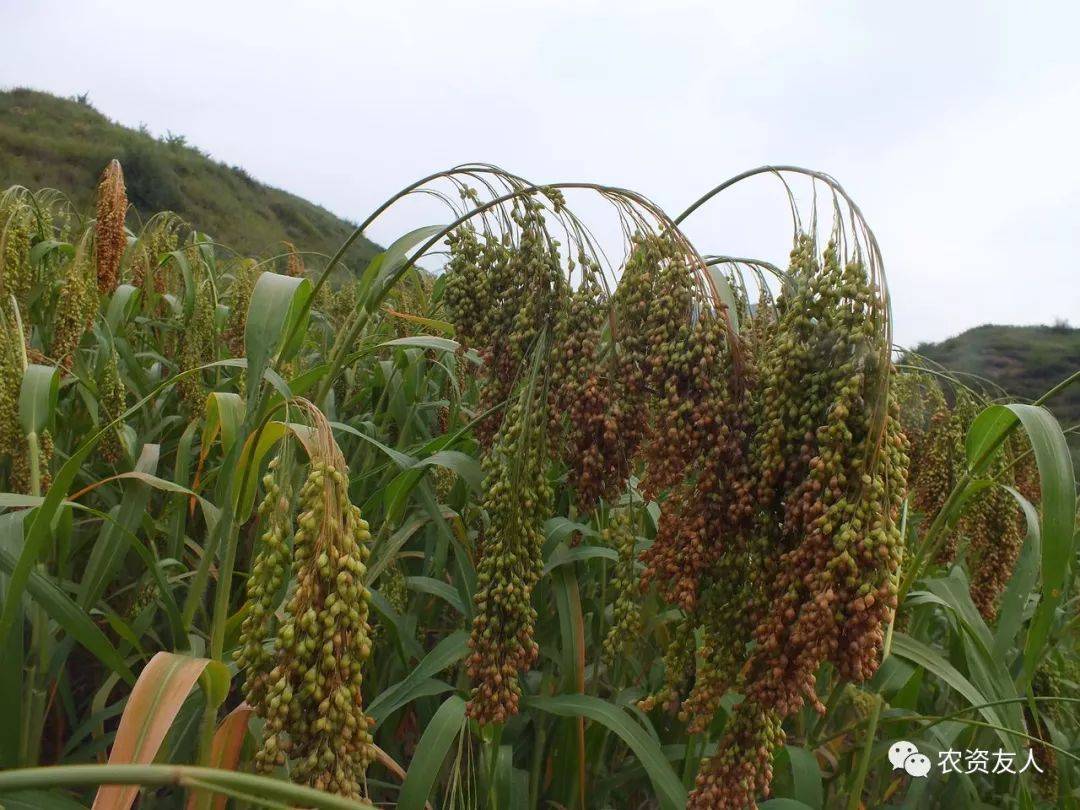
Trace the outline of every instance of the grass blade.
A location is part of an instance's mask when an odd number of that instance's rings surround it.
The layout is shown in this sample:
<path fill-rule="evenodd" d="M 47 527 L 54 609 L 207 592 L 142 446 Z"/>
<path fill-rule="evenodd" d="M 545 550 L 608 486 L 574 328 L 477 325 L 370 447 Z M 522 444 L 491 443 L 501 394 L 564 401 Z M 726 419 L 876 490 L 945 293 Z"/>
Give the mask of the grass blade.
<path fill-rule="evenodd" d="M 211 767 L 232 771 L 237 769 L 244 741 L 248 731 L 248 726 L 253 710 L 248 704 L 242 703 L 224 718 L 215 733 L 213 740 L 210 761 Z M 223 795 L 214 796 L 211 805 L 213 810 L 226 810 L 227 797 Z M 200 796 L 194 792 L 189 797 L 186 810 L 194 810 L 198 805 Z"/>
<path fill-rule="evenodd" d="M 968 701 L 970 705 L 983 707 L 979 710 L 989 722 L 997 727 L 1005 725 L 994 707 L 985 705 L 992 702 L 961 673 L 935 650 L 903 633 L 897 632 L 893 638 L 892 653 L 905 659 L 933 673 Z M 998 729 L 997 733 L 1008 752 L 1015 749 L 1015 741 L 1009 735 Z"/>
<path fill-rule="evenodd" d="M 44 607 L 50 617 L 104 664 L 130 682 L 134 682 L 134 676 L 129 667 L 106 636 L 82 609 L 51 580 L 36 571 L 31 571 L 27 583 L 27 591 L 32 599 Z M 9 539 L 0 544 L 0 568 L 10 574 L 17 566 L 17 560 L 8 550 L 12 536 L 22 538 L 23 520 L 26 513 L 14 513 L 0 516 L 0 533 Z"/>
<path fill-rule="evenodd" d="M 248 380 L 261 380 L 264 371 L 272 360 L 286 357 L 299 346 L 297 338 L 302 338 L 307 331 L 302 324 L 296 322 L 302 313 L 309 313 L 306 303 L 311 293 L 311 283 L 307 279 L 282 275 L 265 271 L 259 276 L 251 295 L 245 332 L 245 347 L 248 366 Z M 249 403 L 253 402 L 258 386 L 251 383 L 249 387 Z M 283 345 L 289 335 L 295 335 L 288 346 Z"/>
<path fill-rule="evenodd" d="M 1034 452 L 1039 472 L 1041 516 L 1040 529 L 1042 557 L 1042 596 L 1030 627 L 1024 652 L 1024 683 L 1029 682 L 1044 652 L 1056 609 L 1062 598 L 1065 581 L 1074 558 L 1074 538 L 1077 504 L 1074 472 L 1066 439 L 1058 422 L 1046 408 L 1020 404 L 1007 406 L 1019 419 L 1027 433 Z"/>
<path fill-rule="evenodd" d="M 273 778 L 203 767 L 170 765 L 75 765 L 20 769 L 0 772 L 0 795 L 16 791 L 46 787 L 71 787 L 88 785 L 129 786 L 134 795 L 138 785 L 192 787 L 208 789 L 229 796 L 258 797 L 263 799 L 316 810 L 374 810 L 370 803 L 352 800 Z"/>
<path fill-rule="evenodd" d="M 20 391 L 18 407 L 20 424 L 25 434 L 35 433 L 39 435 L 56 411 L 59 386 L 59 376 L 55 367 L 35 364 L 29 364 L 25 370 Z"/>
<path fill-rule="evenodd" d="M 789 745 L 782 748 L 782 756 L 786 758 L 790 767 L 792 779 L 792 797 L 787 797 L 801 803 L 815 810 L 822 810 L 824 799 L 824 795 L 821 770 L 815 755 L 804 748 Z"/>
<path fill-rule="evenodd" d="M 187 696 L 209 663 L 210 659 L 190 657 L 166 652 L 158 652 L 140 674 L 122 715 L 113 746 L 109 756 L 109 765 L 147 764 L 153 761 L 168 731 Z M 129 810 L 138 792 L 136 787 L 129 785 L 106 785 L 99 789 L 92 810 Z"/>
<path fill-rule="evenodd" d="M 657 743 L 638 725 L 617 707 L 599 698 L 585 695 L 560 695 L 551 697 L 529 697 L 522 700 L 526 706 L 562 717 L 575 717 L 582 716 L 602 724 L 615 733 L 629 746 L 644 768 L 650 780 L 664 810 L 679 810 L 686 806 L 686 790 Z"/>
<path fill-rule="evenodd" d="M 444 639 L 432 650 L 422 660 L 401 682 L 383 692 L 368 706 L 368 714 L 376 720 L 376 725 L 380 724 L 391 714 L 399 708 L 414 699 L 414 692 L 424 684 L 429 678 L 461 660 L 468 654 L 467 635 L 464 631 L 457 631 Z"/>
<path fill-rule="evenodd" d="M 447 699 L 438 709 L 422 735 L 408 770 L 399 795 L 397 810 L 423 810 L 450 747 L 465 725 L 465 701 L 455 694 Z"/>

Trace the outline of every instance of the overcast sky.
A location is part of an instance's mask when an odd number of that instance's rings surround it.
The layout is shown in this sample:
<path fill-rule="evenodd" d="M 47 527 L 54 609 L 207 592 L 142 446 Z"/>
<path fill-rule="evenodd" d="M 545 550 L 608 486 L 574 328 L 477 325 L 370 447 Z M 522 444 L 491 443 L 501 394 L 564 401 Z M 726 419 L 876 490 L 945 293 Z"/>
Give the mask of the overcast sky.
<path fill-rule="evenodd" d="M 577 0 L 421 2 L 88 2 L 0 0 L 0 86 L 32 86 L 66 96 L 84 92 L 101 112 L 123 124 L 179 133 L 217 158 L 356 221 L 410 180 L 469 160 L 495 163 L 536 181 L 593 180 L 640 190 L 673 213 L 731 174 L 760 164 L 791 163 L 828 171 L 858 200 L 882 247 L 893 296 L 897 341 L 937 340 L 985 322 L 1030 324 L 1064 318 L 1080 326 L 1080 49 L 1076 44 L 1080 7 L 1076 2 L 659 2 Z M 790 244 L 790 221 L 779 184 L 763 179 L 695 215 L 686 228 L 702 252 L 750 255 L 782 261 Z M 432 223 L 431 212 L 411 207 L 385 217 L 370 234 L 384 244 L 411 227 Z"/>

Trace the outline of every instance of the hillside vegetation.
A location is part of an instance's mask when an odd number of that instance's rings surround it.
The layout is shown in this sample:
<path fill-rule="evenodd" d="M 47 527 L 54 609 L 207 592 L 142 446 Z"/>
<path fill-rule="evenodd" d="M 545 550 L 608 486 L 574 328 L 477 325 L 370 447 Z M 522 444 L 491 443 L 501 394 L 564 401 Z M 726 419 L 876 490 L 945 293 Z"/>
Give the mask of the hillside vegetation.
<path fill-rule="evenodd" d="M 356 226 L 293 194 L 259 183 L 242 169 L 215 161 L 177 135 L 160 141 L 147 132 L 117 125 L 85 102 L 25 89 L 0 92 L 0 189 L 17 184 L 32 188 L 56 188 L 72 195 L 77 209 L 88 210 L 99 175 L 110 159 L 117 158 L 122 163 L 130 201 L 142 219 L 157 211 L 170 209 L 223 244 L 244 254 L 263 253 L 287 240 L 301 250 L 332 254 Z M 362 264 L 379 250 L 376 245 L 360 238 L 350 254 L 351 264 Z"/>
<path fill-rule="evenodd" d="M 1030 400 L 1036 399 L 1080 367 L 1080 329 L 1063 324 L 1052 326 L 1025 326 L 985 325 L 974 328 L 939 343 L 923 343 L 915 351 L 952 371 L 975 375 L 1001 387 L 1010 396 Z M 1073 386 L 1046 404 L 1066 429 L 1080 425 L 1080 388 Z M 1080 450 L 1080 432 L 1068 434 L 1073 451 Z"/>

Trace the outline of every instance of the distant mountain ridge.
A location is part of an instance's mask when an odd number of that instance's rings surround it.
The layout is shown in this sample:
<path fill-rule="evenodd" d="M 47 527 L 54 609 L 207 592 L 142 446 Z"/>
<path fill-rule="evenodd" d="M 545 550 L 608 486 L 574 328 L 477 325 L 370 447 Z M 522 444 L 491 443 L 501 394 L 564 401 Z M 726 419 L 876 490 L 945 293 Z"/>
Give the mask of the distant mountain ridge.
<path fill-rule="evenodd" d="M 159 139 L 145 131 L 131 129 L 113 122 L 84 101 L 61 98 L 31 89 L 0 90 L 0 189 L 19 184 L 32 189 L 51 187 L 69 195 L 80 210 L 90 211 L 99 174 L 110 159 L 119 158 L 124 170 L 129 200 L 141 217 L 169 209 L 219 242 L 244 254 L 265 256 L 281 252 L 283 240 L 293 243 L 297 249 L 333 254 L 354 229 L 355 225 L 300 197 L 256 181 L 241 168 L 228 166 L 191 147 L 180 135 Z M 361 237 L 346 258 L 355 268 L 364 264 L 381 248 Z"/>
<path fill-rule="evenodd" d="M 1074 328 L 1063 323 L 1053 326 L 1021 326 L 985 325 L 974 328 L 939 343 L 922 343 L 914 351 L 951 370 L 976 375 L 998 385 L 1009 394 L 1029 401 L 1036 399 L 1080 368 L 1080 328 Z M 1046 404 L 1066 430 L 1080 424 L 1080 383 L 1076 383 Z M 1080 433 L 1067 434 L 1076 465 L 1080 468 Z"/>

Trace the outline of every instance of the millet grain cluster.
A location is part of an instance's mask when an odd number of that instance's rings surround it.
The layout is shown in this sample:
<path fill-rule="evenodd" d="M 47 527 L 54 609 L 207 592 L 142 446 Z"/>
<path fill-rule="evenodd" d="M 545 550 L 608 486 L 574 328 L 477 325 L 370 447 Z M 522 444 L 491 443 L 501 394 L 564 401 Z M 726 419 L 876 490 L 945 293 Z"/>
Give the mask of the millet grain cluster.
<path fill-rule="evenodd" d="M 249 585 L 250 622 L 245 622 L 240 661 L 246 670 L 246 696 L 265 721 L 264 738 L 255 762 L 264 770 L 291 761 L 293 778 L 312 787 L 350 797 L 366 796 L 365 771 L 374 757 L 369 719 L 362 704 L 362 669 L 373 647 L 368 619 L 370 594 L 364 582 L 371 538 L 368 525 L 348 497 L 347 468 L 324 420 L 318 420 L 307 479 L 299 491 L 291 559 L 287 556 L 287 527 L 280 518 L 288 499 L 273 473 L 260 511 L 266 526 Z M 290 570 L 296 583 L 273 637 L 273 653 L 268 653 L 265 646 L 282 583 Z"/>

